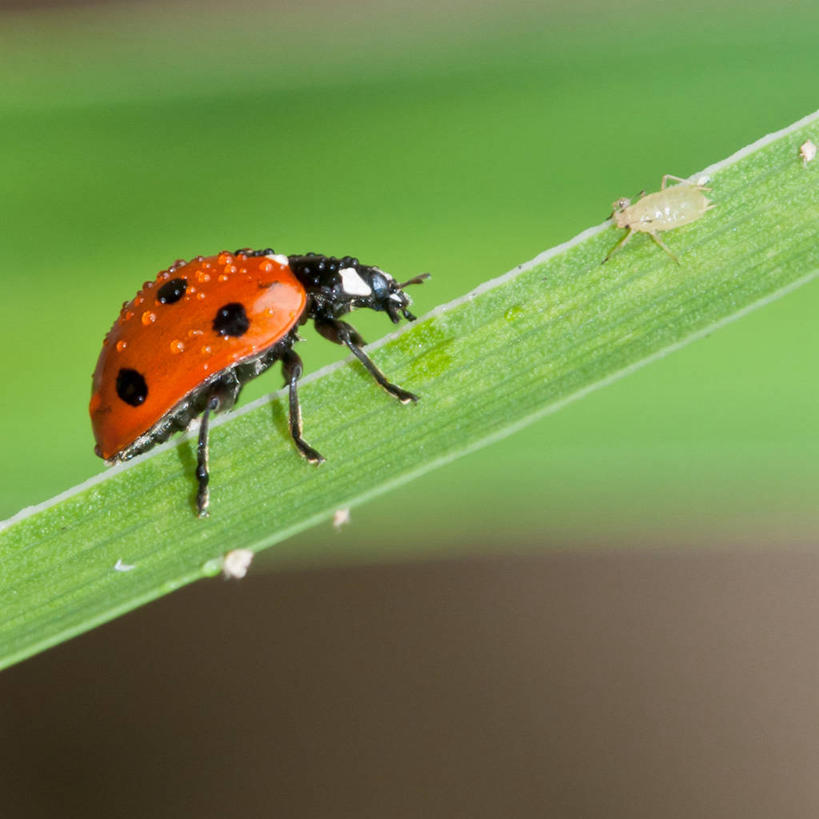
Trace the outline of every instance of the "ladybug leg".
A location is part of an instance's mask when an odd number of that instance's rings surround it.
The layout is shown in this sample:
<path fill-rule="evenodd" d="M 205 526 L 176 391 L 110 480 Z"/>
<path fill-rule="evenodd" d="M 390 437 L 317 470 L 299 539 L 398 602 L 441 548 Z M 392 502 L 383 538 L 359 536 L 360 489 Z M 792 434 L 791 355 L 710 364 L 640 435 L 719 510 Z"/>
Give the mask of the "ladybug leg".
<path fill-rule="evenodd" d="M 209 516 L 207 509 L 209 502 L 209 473 L 208 468 L 209 456 L 208 437 L 209 419 L 211 412 L 218 411 L 220 404 L 219 395 L 211 395 L 208 400 L 201 417 L 197 449 L 197 462 L 196 475 L 198 486 L 196 501 L 197 505 L 197 515 L 201 518 Z"/>
<path fill-rule="evenodd" d="M 334 319 L 316 319 L 314 323 L 318 332 L 332 342 L 346 345 L 372 376 L 379 385 L 403 404 L 419 401 L 418 396 L 399 387 L 388 380 L 361 348 L 365 342 L 352 326 L 342 321 Z"/>
<path fill-rule="evenodd" d="M 199 518 L 208 517 L 209 493 L 209 449 L 208 438 L 210 413 L 232 408 L 237 399 L 242 386 L 234 372 L 229 371 L 225 379 L 208 398 L 201 416 L 197 448 L 197 461 L 196 476 L 198 484 L 196 501 L 197 505 L 197 514 Z"/>
<path fill-rule="evenodd" d="M 302 419 L 297 390 L 297 382 L 303 372 L 303 363 L 299 355 L 289 348 L 281 357 L 283 373 L 285 378 L 285 382 L 289 387 L 289 423 L 291 436 L 300 453 L 309 462 L 317 465 L 324 462 L 325 458 L 302 439 Z"/>

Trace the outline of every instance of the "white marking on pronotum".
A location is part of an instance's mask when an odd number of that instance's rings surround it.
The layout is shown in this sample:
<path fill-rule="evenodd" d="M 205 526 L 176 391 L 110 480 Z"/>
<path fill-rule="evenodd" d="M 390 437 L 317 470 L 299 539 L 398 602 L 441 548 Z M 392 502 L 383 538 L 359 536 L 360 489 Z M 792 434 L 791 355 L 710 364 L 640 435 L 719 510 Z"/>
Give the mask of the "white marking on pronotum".
<path fill-rule="evenodd" d="M 120 559 L 118 559 L 114 567 L 114 570 L 120 572 L 127 572 L 133 570 L 136 566 L 132 564 L 126 564 Z"/>
<path fill-rule="evenodd" d="M 809 138 L 800 146 L 799 153 L 804 167 L 806 167 L 809 162 L 813 161 L 817 154 L 817 147 Z"/>
<path fill-rule="evenodd" d="M 333 521 L 333 526 L 338 532 L 342 527 L 350 522 L 350 512 L 349 508 L 342 508 L 344 509 L 339 509 L 334 512 Z"/>
<path fill-rule="evenodd" d="M 252 550 L 243 548 L 230 551 L 225 554 L 222 560 L 222 571 L 225 578 L 230 579 L 239 579 L 244 578 L 255 554 Z"/>
<path fill-rule="evenodd" d="M 267 254 L 267 258 L 272 260 L 283 266 L 288 266 L 289 260 L 287 256 L 282 254 Z"/>
<path fill-rule="evenodd" d="M 369 296 L 372 292 L 370 286 L 366 283 L 355 269 L 351 267 L 340 269 L 339 274 L 341 278 L 344 292 L 350 295 L 361 296 Z"/>

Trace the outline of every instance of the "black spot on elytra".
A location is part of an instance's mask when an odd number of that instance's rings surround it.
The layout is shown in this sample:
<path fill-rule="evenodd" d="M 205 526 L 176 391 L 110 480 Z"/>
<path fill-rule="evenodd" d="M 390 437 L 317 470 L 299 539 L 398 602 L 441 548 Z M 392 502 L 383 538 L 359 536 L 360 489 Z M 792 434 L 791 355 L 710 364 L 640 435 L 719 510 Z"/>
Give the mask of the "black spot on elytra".
<path fill-rule="evenodd" d="M 148 392 L 148 388 L 144 376 L 136 370 L 125 368 L 121 368 L 117 374 L 116 385 L 116 392 L 120 399 L 131 406 L 135 407 L 141 405 L 146 399 Z"/>
<path fill-rule="evenodd" d="M 250 326 L 250 322 L 242 304 L 238 303 L 229 303 L 219 308 L 213 321 L 213 327 L 214 331 L 223 336 L 239 337 L 245 334 Z"/>
<path fill-rule="evenodd" d="M 184 278 L 175 278 L 162 285 L 157 291 L 157 301 L 162 305 L 172 304 L 180 300 L 184 295 L 187 288 L 187 280 Z"/>

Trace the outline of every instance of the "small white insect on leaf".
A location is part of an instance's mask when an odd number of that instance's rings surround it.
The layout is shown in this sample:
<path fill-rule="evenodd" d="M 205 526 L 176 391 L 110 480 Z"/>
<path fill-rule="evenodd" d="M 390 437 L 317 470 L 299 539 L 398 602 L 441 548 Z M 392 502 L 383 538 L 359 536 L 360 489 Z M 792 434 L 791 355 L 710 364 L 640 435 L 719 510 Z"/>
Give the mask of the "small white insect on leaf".
<path fill-rule="evenodd" d="M 113 567 L 115 571 L 122 572 L 127 572 L 133 570 L 136 566 L 133 564 L 127 564 L 122 561 L 122 559 L 118 559 L 114 567 Z"/>
<path fill-rule="evenodd" d="M 635 202 L 623 197 L 613 203 L 612 219 L 615 227 L 627 230 L 603 261 L 605 262 L 628 242 L 635 232 L 645 233 L 675 261 L 679 264 L 679 260 L 660 238 L 658 234 L 693 222 L 714 206 L 705 196 L 703 192 L 711 190 L 704 185 L 705 176 L 692 183 L 685 179 L 667 173 L 662 179 L 661 190 L 647 195 L 642 192 Z M 667 188 L 669 179 L 679 183 Z"/>
<path fill-rule="evenodd" d="M 802 160 L 803 167 L 807 167 L 808 163 L 814 160 L 817 154 L 817 147 L 809 138 L 799 147 L 799 155 Z"/>
<path fill-rule="evenodd" d="M 254 556 L 254 552 L 249 549 L 236 549 L 225 554 L 222 560 L 222 570 L 223 574 L 226 579 L 240 579 L 245 577 Z"/>
<path fill-rule="evenodd" d="M 350 512 L 349 508 L 343 508 L 335 511 L 333 517 L 333 526 L 336 531 L 339 531 L 342 527 L 350 522 Z"/>

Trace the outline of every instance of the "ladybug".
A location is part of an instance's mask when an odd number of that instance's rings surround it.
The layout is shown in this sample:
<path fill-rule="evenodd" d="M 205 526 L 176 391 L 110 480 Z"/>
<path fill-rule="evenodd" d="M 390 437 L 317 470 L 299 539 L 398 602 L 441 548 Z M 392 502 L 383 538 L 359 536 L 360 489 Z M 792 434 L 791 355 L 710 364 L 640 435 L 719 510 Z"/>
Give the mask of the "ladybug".
<path fill-rule="evenodd" d="M 347 346 L 380 386 L 404 404 L 417 401 L 419 397 L 391 383 L 364 352 L 362 336 L 338 317 L 362 306 L 387 313 L 393 323 L 416 318 L 407 310 L 410 300 L 403 288 L 423 281 L 430 274 L 422 274 L 400 284 L 378 267 L 363 265 L 354 257 L 337 258 L 313 253 L 285 256 L 270 250 L 242 249 L 186 262 L 181 259 L 146 283 L 132 300 L 123 304 L 119 317 L 107 335 L 95 369 L 89 410 L 96 443 L 95 453 L 110 463 L 127 460 L 164 441 L 201 414 L 197 452 L 197 513 L 200 518 L 208 515 L 208 422 L 212 413 L 232 409 L 244 384 L 280 360 L 289 394 L 289 429 L 299 453 L 312 463 L 319 464 L 325 459 L 303 439 L 297 383 L 303 372 L 302 359 L 293 350 L 298 327 L 311 319 L 320 334 L 331 341 Z"/>

